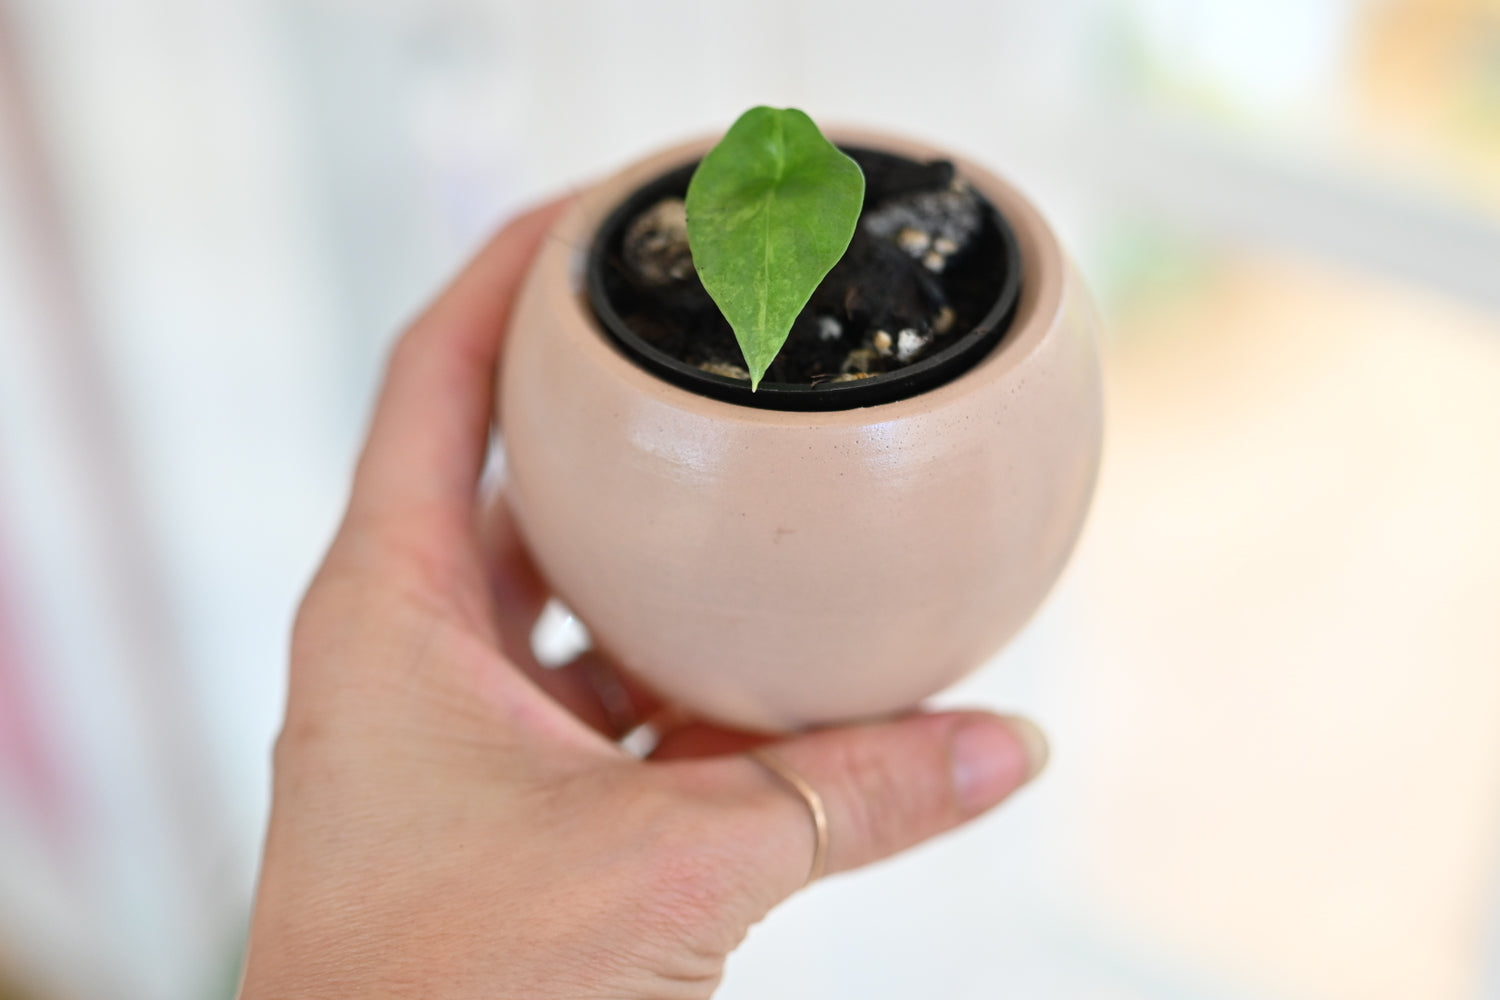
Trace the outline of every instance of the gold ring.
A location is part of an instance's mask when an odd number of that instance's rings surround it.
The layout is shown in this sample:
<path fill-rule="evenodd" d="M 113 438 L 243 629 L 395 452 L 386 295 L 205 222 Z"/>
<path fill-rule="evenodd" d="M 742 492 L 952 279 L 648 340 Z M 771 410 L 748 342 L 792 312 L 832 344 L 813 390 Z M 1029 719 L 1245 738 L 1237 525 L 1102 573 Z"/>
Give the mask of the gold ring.
<path fill-rule="evenodd" d="M 811 815 L 815 832 L 815 845 L 811 867 L 805 885 L 818 880 L 824 873 L 829 843 L 829 831 L 826 811 L 821 795 L 805 778 L 780 758 L 763 747 L 748 750 L 747 755 L 759 763 L 795 790 L 805 802 Z"/>

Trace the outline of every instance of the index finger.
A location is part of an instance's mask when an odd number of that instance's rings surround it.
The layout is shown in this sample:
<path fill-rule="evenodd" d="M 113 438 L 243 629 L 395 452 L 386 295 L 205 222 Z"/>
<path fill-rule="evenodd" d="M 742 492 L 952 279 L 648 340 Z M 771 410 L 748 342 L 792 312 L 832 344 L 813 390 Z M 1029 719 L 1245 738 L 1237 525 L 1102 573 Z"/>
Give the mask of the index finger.
<path fill-rule="evenodd" d="M 473 533 L 477 487 L 487 449 L 498 355 L 514 301 L 533 257 L 567 199 L 559 199 L 519 217 L 500 231 L 424 314 L 404 333 L 391 353 L 381 394 L 356 474 L 349 515 L 401 522 L 403 531 L 436 532 L 445 540 Z"/>

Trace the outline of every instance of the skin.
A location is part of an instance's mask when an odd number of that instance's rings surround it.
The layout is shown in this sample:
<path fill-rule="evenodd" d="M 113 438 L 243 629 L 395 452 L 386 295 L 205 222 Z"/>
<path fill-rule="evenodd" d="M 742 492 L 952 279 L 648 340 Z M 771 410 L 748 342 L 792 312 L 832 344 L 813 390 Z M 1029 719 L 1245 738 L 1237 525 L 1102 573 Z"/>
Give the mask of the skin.
<path fill-rule="evenodd" d="M 607 664 L 592 653 L 561 669 L 545 670 L 529 654 L 528 635 L 548 595 L 500 503 L 482 504 L 478 484 L 489 441 L 496 361 L 517 285 L 562 204 L 554 203 L 522 217 L 503 230 L 398 342 L 391 357 L 345 519 L 302 604 L 293 633 L 287 715 L 274 752 L 274 795 L 241 998 L 702 998 L 714 993 L 727 957 L 754 924 L 806 882 L 815 840 L 807 806 L 789 786 L 741 752 L 768 739 L 689 723 L 667 734 L 649 762 L 621 751 L 598 692 Z M 1046 746 L 1031 723 L 980 712 L 946 712 L 825 730 L 777 742 L 772 750 L 820 791 L 830 819 L 829 873 L 857 868 L 939 834 L 994 806 L 1037 772 Z M 639 718 L 660 707 L 629 679 L 618 678 Z"/>

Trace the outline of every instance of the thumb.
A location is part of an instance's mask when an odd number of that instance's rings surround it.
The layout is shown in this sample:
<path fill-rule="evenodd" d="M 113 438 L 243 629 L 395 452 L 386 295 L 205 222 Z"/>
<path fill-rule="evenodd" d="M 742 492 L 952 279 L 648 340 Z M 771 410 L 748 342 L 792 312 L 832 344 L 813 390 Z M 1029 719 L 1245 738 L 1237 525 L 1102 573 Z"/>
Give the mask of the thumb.
<path fill-rule="evenodd" d="M 828 837 L 825 873 L 849 870 L 889 856 L 957 826 L 995 806 L 1037 774 L 1047 760 L 1047 743 L 1040 729 L 1028 720 L 979 712 L 960 712 L 916 716 L 897 721 L 827 730 L 763 748 L 815 790 L 826 812 Z M 761 840 L 772 880 L 789 895 L 807 881 L 817 840 L 808 804 L 792 783 L 769 767 L 762 767 L 764 781 L 779 794 L 756 797 L 769 834 Z"/>

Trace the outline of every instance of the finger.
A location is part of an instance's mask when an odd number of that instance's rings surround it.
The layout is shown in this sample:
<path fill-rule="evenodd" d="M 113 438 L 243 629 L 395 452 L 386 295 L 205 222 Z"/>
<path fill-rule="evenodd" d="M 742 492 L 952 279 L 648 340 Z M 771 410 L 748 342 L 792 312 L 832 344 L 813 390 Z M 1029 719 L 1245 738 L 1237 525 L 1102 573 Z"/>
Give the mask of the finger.
<path fill-rule="evenodd" d="M 501 495 L 489 500 L 482 520 L 481 541 L 488 569 L 501 648 L 508 661 L 526 673 L 536 685 L 602 735 L 615 740 L 658 710 L 661 702 L 641 684 L 623 675 L 607 658 L 595 651 L 586 651 L 567 664 L 549 668 L 538 661 L 532 649 L 532 635 L 550 592 L 524 545 L 509 507 Z"/>
<path fill-rule="evenodd" d="M 368 439 L 356 473 L 350 514 L 383 518 L 409 531 L 445 532 L 444 540 L 467 536 L 472 531 L 476 488 L 488 442 L 496 365 L 502 338 L 516 295 L 533 256 L 564 203 L 558 200 L 531 212 L 505 227 L 400 339 L 393 349 Z"/>
<path fill-rule="evenodd" d="M 774 737 L 769 737 L 764 734 L 725 728 L 702 722 L 691 722 L 686 725 L 661 735 L 660 741 L 650 756 L 654 762 L 723 756 L 738 754 L 774 741 Z"/>
<path fill-rule="evenodd" d="M 827 873 L 847 870 L 880 860 L 946 831 L 992 808 L 1036 775 L 1047 759 L 1045 737 L 1030 721 L 975 712 L 915 716 L 894 722 L 825 731 L 770 746 L 767 750 L 802 777 L 820 794 L 827 815 L 828 835 Z M 806 882 L 816 841 L 807 803 L 789 784 L 749 758 L 740 758 L 744 765 L 759 770 L 766 795 L 757 796 L 757 813 L 766 835 L 756 839 L 766 848 L 758 857 L 763 877 L 789 894 Z"/>
<path fill-rule="evenodd" d="M 543 669 L 532 654 L 531 637 L 537 621 L 550 595 L 549 589 L 525 547 L 504 496 L 497 492 L 486 500 L 480 523 L 479 541 L 489 581 L 494 608 L 493 617 L 499 632 L 501 648 L 511 662 L 531 672 Z"/>

